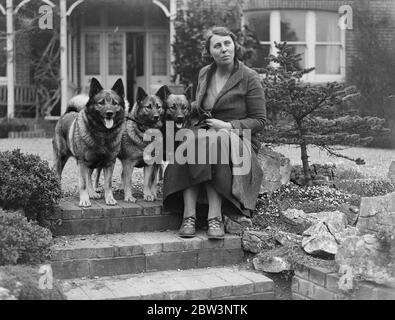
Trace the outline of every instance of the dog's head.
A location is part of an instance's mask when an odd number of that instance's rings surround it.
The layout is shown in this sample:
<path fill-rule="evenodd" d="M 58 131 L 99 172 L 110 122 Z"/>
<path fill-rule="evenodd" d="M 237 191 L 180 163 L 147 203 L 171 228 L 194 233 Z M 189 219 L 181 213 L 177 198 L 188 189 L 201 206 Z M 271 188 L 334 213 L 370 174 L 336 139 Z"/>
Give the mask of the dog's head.
<path fill-rule="evenodd" d="M 89 100 L 86 106 L 88 118 L 94 121 L 95 125 L 102 128 L 111 129 L 119 127 L 123 123 L 125 115 L 125 94 L 123 82 L 120 78 L 110 90 L 104 90 L 103 88 L 97 79 L 93 78 L 90 87 Z"/>
<path fill-rule="evenodd" d="M 188 90 L 185 94 L 180 95 L 172 94 L 168 87 L 165 86 L 161 88 L 162 92 L 158 92 L 165 102 L 166 111 L 165 114 L 165 121 L 173 121 L 177 129 L 185 128 L 188 124 L 190 120 L 192 111 L 191 104 L 191 95 Z"/>
<path fill-rule="evenodd" d="M 136 103 L 130 111 L 129 109 L 129 114 L 142 125 L 143 123 L 146 127 L 160 129 L 163 125 L 164 107 L 164 103 L 160 96 L 156 93 L 155 95 L 148 95 L 140 86 L 137 91 Z"/>

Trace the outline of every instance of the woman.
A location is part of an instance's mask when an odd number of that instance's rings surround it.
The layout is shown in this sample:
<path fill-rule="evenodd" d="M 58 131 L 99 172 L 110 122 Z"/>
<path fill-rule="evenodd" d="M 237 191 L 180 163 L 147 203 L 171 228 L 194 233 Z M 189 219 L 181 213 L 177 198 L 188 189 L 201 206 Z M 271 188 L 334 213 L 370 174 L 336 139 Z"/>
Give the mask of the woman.
<path fill-rule="evenodd" d="M 190 164 L 180 165 L 176 163 L 168 166 L 165 173 L 164 188 L 164 206 L 166 210 L 183 212 L 184 218 L 178 235 L 182 237 L 194 237 L 196 232 L 196 208 L 200 190 L 206 191 L 209 206 L 208 215 L 208 237 L 214 239 L 221 239 L 225 236 L 222 212 L 230 209 L 246 216 L 250 216 L 250 211 L 254 210 L 262 179 L 262 171 L 258 165 L 255 152 L 260 148 L 254 133 L 264 129 L 266 118 L 265 95 L 258 74 L 239 61 L 236 56 L 237 49 L 236 38 L 227 28 L 217 27 L 212 29 L 207 38 L 203 55 L 210 58 L 213 63 L 201 69 L 198 82 L 196 108 L 199 115 L 211 113 L 212 118 L 205 120 L 206 127 L 215 130 L 250 129 L 252 134 L 251 143 L 254 151 L 250 155 L 252 163 L 250 172 L 237 180 L 232 175 L 232 165 L 226 164 Z"/>

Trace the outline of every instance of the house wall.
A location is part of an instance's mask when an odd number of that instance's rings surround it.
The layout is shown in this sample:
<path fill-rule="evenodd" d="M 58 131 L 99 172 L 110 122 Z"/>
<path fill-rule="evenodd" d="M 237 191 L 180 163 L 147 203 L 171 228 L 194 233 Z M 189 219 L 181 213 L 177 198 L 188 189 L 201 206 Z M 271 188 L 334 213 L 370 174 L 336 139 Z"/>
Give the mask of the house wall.
<path fill-rule="evenodd" d="M 378 36 L 380 40 L 389 42 L 395 46 L 395 0 L 244 0 L 244 10 L 254 10 L 263 9 L 267 10 L 282 9 L 320 10 L 331 11 L 337 12 L 342 5 L 349 5 L 355 10 L 366 10 L 366 7 L 372 13 L 374 20 L 379 21 L 385 17 L 389 17 L 389 25 L 380 27 L 379 30 Z M 358 56 L 357 43 L 357 38 L 359 26 L 356 20 L 354 18 L 354 23 L 353 30 L 346 30 L 346 77 L 350 74 L 350 70 L 354 57 Z"/>

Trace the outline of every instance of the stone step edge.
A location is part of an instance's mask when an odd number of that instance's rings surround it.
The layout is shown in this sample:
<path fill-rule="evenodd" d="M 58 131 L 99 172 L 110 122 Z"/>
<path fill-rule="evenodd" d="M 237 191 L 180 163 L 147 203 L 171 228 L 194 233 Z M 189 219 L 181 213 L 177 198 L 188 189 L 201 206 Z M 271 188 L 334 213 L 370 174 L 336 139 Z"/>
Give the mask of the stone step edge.
<path fill-rule="evenodd" d="M 188 300 L 207 300 L 211 299 L 215 300 L 230 299 L 249 299 L 274 300 L 274 284 L 272 280 L 261 274 L 256 272 L 245 270 L 237 270 L 237 267 L 227 266 L 229 267 L 198 269 L 191 269 L 180 271 L 165 271 L 148 273 L 129 276 L 105 277 L 97 279 L 79 280 L 74 279 L 61 281 L 62 286 L 68 299 L 71 300 L 175 300 L 179 299 Z"/>
<path fill-rule="evenodd" d="M 99 219 L 118 218 L 140 216 L 168 215 L 171 213 L 163 211 L 163 204 L 160 200 L 153 202 L 147 202 L 140 200 L 135 203 L 130 203 L 123 201 L 118 201 L 118 204 L 114 206 L 107 206 L 104 202 L 104 200 L 91 200 L 93 206 L 86 208 L 82 208 L 73 202 L 63 202 L 56 207 L 54 214 L 48 217 L 48 220 L 66 220 Z"/>
<path fill-rule="evenodd" d="M 179 237 L 176 232 L 169 232 L 151 232 L 131 233 L 107 235 L 67 236 L 60 237 L 56 240 L 58 243 L 51 247 L 51 261 L 55 262 L 60 261 L 114 258 L 121 257 L 145 255 L 174 252 L 185 252 L 203 249 L 237 249 L 241 248 L 241 236 L 227 234 L 223 240 L 210 240 L 204 232 L 198 232 L 196 237 L 188 239 Z M 62 246 L 64 242 L 68 245 Z M 73 241 L 72 245 L 69 241 Z"/>

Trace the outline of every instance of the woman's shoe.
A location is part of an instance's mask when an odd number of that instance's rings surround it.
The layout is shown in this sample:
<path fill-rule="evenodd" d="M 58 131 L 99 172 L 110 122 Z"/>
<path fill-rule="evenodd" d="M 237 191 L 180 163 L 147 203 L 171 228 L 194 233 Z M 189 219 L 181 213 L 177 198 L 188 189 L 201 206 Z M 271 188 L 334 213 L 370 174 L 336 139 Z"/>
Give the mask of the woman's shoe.
<path fill-rule="evenodd" d="M 195 237 L 196 233 L 196 228 L 195 226 L 196 222 L 196 218 L 194 217 L 189 217 L 184 219 L 181 227 L 178 233 L 179 236 L 185 238 L 190 238 Z"/>
<path fill-rule="evenodd" d="M 208 222 L 208 228 L 207 235 L 209 239 L 223 239 L 225 236 L 224 226 L 223 222 L 220 217 L 215 217 L 217 218 L 209 219 Z"/>

